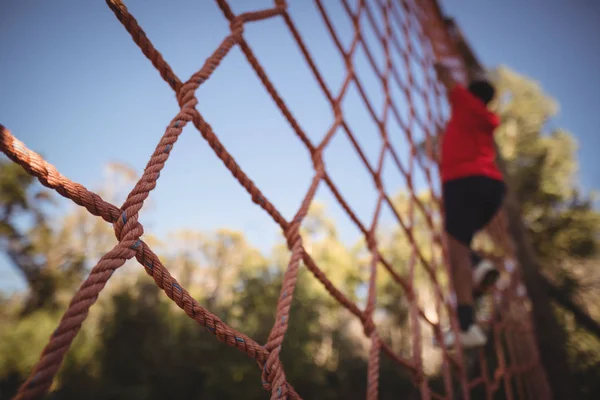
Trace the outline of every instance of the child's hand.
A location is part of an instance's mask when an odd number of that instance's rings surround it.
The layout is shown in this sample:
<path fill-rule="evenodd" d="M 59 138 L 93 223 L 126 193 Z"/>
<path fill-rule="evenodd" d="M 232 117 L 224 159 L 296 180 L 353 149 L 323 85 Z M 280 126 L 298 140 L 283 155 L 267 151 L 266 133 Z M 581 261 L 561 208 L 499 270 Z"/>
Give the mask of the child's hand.
<path fill-rule="evenodd" d="M 417 145 L 417 153 L 420 157 L 424 156 L 433 162 L 437 162 L 439 159 L 439 138 L 436 136 L 426 136 L 428 137 Z"/>
<path fill-rule="evenodd" d="M 434 68 L 438 76 L 444 76 L 448 74 L 449 72 L 449 68 L 440 62 L 436 62 L 434 65 Z"/>

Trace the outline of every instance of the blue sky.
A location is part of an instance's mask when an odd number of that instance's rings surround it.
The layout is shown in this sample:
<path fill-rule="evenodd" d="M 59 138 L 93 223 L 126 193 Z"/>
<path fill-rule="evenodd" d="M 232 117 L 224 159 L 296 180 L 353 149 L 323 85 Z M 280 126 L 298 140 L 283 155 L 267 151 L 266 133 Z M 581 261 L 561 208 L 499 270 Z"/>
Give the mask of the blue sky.
<path fill-rule="evenodd" d="M 40 153 L 68 177 L 94 190 L 102 182 L 107 161 L 125 162 L 141 172 L 164 130 L 178 109 L 174 94 L 103 2 L 65 0 L 58 2 L 4 0 L 0 17 L 0 121 L 30 148 Z M 448 14 L 455 17 L 485 65 L 504 64 L 539 81 L 547 92 L 559 101 L 561 108 L 555 124 L 574 133 L 580 143 L 581 183 L 586 189 L 600 187 L 600 176 L 595 173 L 595 149 L 600 148 L 600 138 L 597 134 L 600 79 L 596 71 L 600 62 L 599 26 L 600 6 L 592 0 L 531 2 L 447 1 L 441 2 Z M 293 217 L 313 175 L 311 159 L 241 53 L 236 47 L 197 93 L 199 110 L 243 169 L 287 219 Z M 187 126 L 174 148 L 152 196 L 152 208 L 140 215 L 146 230 L 163 238 L 168 232 L 183 228 L 208 230 L 224 226 L 245 231 L 253 244 L 265 250 L 281 237 L 277 225 L 254 203 L 213 153 L 193 126 Z M 229 32 L 228 24 L 214 1 L 172 0 L 134 0 L 125 3 L 182 81 L 195 72 Z M 281 18 L 245 25 L 245 37 L 299 123 L 314 143 L 321 139 L 334 121 L 330 108 Z M 376 199 L 373 184 L 346 136 L 339 131 L 324 154 L 327 170 L 363 223 L 370 223 Z M 290 13 L 333 94 L 338 94 L 345 66 L 313 2 L 290 0 Z M 346 118 L 371 164 L 375 166 L 382 141 L 356 90 L 352 85 L 342 105 Z M 383 104 L 381 89 L 360 48 L 355 57 L 356 71 L 379 115 Z M 333 199 L 328 189 L 322 184 L 317 195 L 337 221 L 344 240 L 352 243 L 360 234 Z M 346 49 L 351 41 L 351 24 L 337 0 L 324 3 Z M 391 194 L 404 186 L 402 178 L 387 157 L 382 180 Z M 250 1 L 238 0 L 229 2 L 236 13 L 272 6 L 271 0 Z M 407 142 L 397 124 L 388 126 L 394 147 L 407 161 Z M 19 283 L 7 263 L 0 260 L 0 279 L 5 287 Z M 379 65 L 383 65 L 382 53 L 369 30 L 365 33 Z M 390 211 L 384 210 L 382 223 L 393 223 Z M 411 70 L 419 82 L 424 77 L 415 65 Z M 393 95 L 399 106 L 404 104 L 397 90 Z M 423 175 L 416 173 L 416 184 L 422 183 Z"/>

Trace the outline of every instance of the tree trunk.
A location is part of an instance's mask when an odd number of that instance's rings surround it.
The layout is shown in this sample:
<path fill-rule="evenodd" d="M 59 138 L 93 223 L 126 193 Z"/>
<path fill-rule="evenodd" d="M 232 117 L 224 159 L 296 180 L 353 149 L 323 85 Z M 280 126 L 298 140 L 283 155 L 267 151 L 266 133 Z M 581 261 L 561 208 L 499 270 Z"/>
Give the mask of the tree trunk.
<path fill-rule="evenodd" d="M 566 334 L 564 330 L 559 324 L 553 310 L 549 295 L 546 289 L 543 285 L 535 255 L 530 241 L 527 236 L 524 224 L 520 216 L 520 208 L 512 191 L 507 194 L 506 211 L 510 234 L 515 244 L 516 256 L 521 268 L 523 281 L 532 304 L 532 318 L 536 333 L 536 339 L 542 364 L 545 370 L 555 399 L 576 399 L 576 389 L 569 366 L 566 348 Z"/>

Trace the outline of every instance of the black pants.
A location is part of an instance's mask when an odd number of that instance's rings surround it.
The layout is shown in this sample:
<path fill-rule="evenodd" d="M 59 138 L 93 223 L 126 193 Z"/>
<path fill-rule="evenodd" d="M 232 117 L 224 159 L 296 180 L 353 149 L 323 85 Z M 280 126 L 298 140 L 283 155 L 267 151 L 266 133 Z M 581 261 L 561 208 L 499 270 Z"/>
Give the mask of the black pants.
<path fill-rule="evenodd" d="M 443 202 L 445 210 L 445 231 L 457 240 L 470 248 L 474 235 L 488 224 L 500 209 L 506 193 L 506 187 L 504 182 L 484 176 L 473 176 L 444 182 L 443 187 Z M 481 260 L 480 256 L 471 250 L 473 266 L 477 265 Z"/>

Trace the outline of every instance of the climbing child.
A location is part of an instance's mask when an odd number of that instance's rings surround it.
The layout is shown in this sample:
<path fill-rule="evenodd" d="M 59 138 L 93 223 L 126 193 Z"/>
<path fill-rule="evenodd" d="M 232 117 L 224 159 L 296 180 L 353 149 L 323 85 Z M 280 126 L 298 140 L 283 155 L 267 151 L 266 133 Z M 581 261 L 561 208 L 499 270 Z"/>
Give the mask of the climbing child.
<path fill-rule="evenodd" d="M 473 236 L 491 221 L 502 205 L 505 193 L 505 186 L 502 175 L 495 162 L 494 132 L 499 123 L 499 117 L 486 108 L 496 93 L 494 87 L 486 80 L 472 81 L 467 88 L 455 82 L 449 70 L 438 63 L 435 67 L 439 79 L 445 86 L 451 108 L 451 115 L 442 138 L 440 170 L 441 169 L 443 203 L 445 211 L 445 229 L 447 236 L 449 259 L 456 293 L 457 311 L 460 328 L 459 340 L 463 348 L 470 348 L 484 345 L 488 339 L 475 320 L 474 305 L 474 298 L 482 294 L 495 283 L 499 275 L 492 262 L 481 257 L 471 249 Z M 453 332 L 448 332 L 443 339 L 447 347 L 454 346 L 456 339 Z"/>

